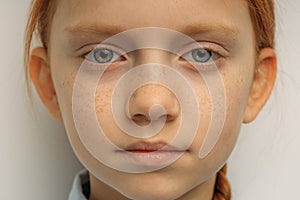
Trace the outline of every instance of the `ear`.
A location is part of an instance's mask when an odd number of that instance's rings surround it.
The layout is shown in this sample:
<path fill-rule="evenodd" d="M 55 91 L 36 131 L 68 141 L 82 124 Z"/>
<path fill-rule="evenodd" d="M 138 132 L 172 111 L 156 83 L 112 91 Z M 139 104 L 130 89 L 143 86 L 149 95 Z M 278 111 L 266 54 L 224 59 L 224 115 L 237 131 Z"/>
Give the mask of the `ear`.
<path fill-rule="evenodd" d="M 30 59 L 29 70 L 30 76 L 32 81 L 41 100 L 46 107 L 53 118 L 59 121 L 62 119 L 60 109 L 58 103 L 54 85 L 52 80 L 48 56 L 46 49 L 42 47 L 38 47 L 34 49 L 33 48 Z"/>
<path fill-rule="evenodd" d="M 250 91 L 246 108 L 243 122 L 248 123 L 252 122 L 256 117 L 267 101 L 272 91 L 275 82 L 277 70 L 277 59 L 276 54 L 274 49 L 270 48 L 265 48 L 260 51 L 258 57 L 257 63 L 255 67 L 255 71 L 252 84 Z"/>

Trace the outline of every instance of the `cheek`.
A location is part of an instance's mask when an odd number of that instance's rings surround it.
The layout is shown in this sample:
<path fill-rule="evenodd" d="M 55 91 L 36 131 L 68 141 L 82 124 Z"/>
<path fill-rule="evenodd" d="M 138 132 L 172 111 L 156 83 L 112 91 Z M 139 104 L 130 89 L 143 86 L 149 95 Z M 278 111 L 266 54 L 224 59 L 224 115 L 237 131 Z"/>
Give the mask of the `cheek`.
<path fill-rule="evenodd" d="M 232 64 L 230 68 L 221 72 L 223 77 L 225 92 L 226 90 L 226 117 L 221 137 L 217 146 L 216 150 L 225 153 L 229 155 L 231 152 L 235 144 L 239 134 L 240 129 L 244 116 L 245 109 L 246 107 L 252 80 L 253 69 L 253 65 L 249 64 L 244 64 L 243 65 L 241 61 L 240 64 Z"/>
<path fill-rule="evenodd" d="M 52 74 L 56 92 L 60 108 L 61 111 L 63 115 L 66 115 L 67 113 L 71 113 L 72 107 L 72 98 L 73 86 L 76 78 L 77 70 L 71 70 L 71 68 L 68 69 L 67 65 L 64 65 L 64 68 L 60 69 L 58 69 L 54 67 L 52 69 Z"/>
<path fill-rule="evenodd" d="M 218 135 L 216 132 L 209 132 L 210 126 L 218 126 L 222 127 L 219 139 L 209 140 L 211 145 L 216 141 L 216 144 L 212 150 L 215 157 L 221 156 L 220 160 L 224 160 L 228 157 L 236 142 L 243 119 L 244 111 L 246 107 L 247 101 L 252 80 L 253 67 L 252 63 L 248 64 L 242 60 L 234 60 L 232 61 L 227 61 L 226 65 L 219 68 L 220 77 L 223 82 L 221 86 L 225 92 L 225 98 L 221 97 L 212 103 L 211 97 L 215 91 L 210 90 L 210 86 L 208 86 L 202 78 L 195 78 L 191 75 L 189 78 L 193 84 L 193 88 L 195 89 L 199 103 L 200 113 L 200 120 L 197 137 L 196 137 L 192 146 L 193 151 L 197 152 L 205 142 L 205 137 L 215 138 L 212 134 Z M 224 115 L 217 112 L 220 106 L 225 106 L 226 113 Z M 217 120 L 212 120 L 212 115 L 216 116 Z M 210 76 L 204 73 L 203 76 Z"/>
<path fill-rule="evenodd" d="M 112 109 L 112 100 L 114 88 L 115 83 L 117 82 L 115 80 L 109 81 L 104 78 L 104 79 L 100 81 L 98 86 L 97 87 L 95 95 L 95 114 L 96 112 L 98 122 L 104 133 L 114 144 L 118 144 L 115 142 L 117 139 L 117 134 L 112 134 L 113 133 L 117 133 L 121 131 L 118 129 L 113 116 Z M 106 134 L 106 133 L 110 133 L 110 134 Z"/>
<path fill-rule="evenodd" d="M 242 122 L 244 113 L 247 103 L 252 82 L 253 78 L 254 64 L 249 63 L 251 64 L 246 64 L 232 65 L 236 67 L 234 67 L 230 70 L 227 71 L 229 72 L 224 73 L 224 85 L 226 90 L 227 108 L 228 117 L 230 118 L 234 118 L 237 122 L 241 123 Z"/>

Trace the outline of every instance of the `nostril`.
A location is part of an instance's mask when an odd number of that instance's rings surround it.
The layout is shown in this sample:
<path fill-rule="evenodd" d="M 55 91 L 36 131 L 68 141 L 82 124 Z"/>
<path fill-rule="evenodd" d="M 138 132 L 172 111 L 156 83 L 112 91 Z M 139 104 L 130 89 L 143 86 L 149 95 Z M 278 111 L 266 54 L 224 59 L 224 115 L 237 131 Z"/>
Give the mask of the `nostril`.
<path fill-rule="evenodd" d="M 151 123 L 151 119 L 149 117 L 142 114 L 136 114 L 131 117 L 131 118 L 136 124 L 142 126 L 146 126 L 150 124 Z M 164 114 L 166 115 L 162 115 L 157 119 L 155 120 L 165 120 L 166 122 L 170 122 L 175 120 L 176 118 L 177 117 L 169 114 Z"/>
<path fill-rule="evenodd" d="M 171 122 L 175 120 L 177 118 L 174 116 L 169 114 L 165 114 L 163 115 L 162 115 L 158 118 L 155 120 L 162 120 L 166 122 Z"/>
<path fill-rule="evenodd" d="M 167 114 L 166 118 L 166 122 L 170 122 L 175 120 L 177 117 L 173 115 Z"/>
<path fill-rule="evenodd" d="M 152 106 L 151 107 L 149 111 L 150 118 L 153 122 L 154 121 L 167 117 L 166 114 L 167 116 L 167 112 L 163 106 L 159 104 L 156 104 Z"/>
<path fill-rule="evenodd" d="M 132 116 L 132 120 L 138 125 L 142 126 L 146 126 L 150 124 L 151 120 L 146 116 L 142 114 L 136 114 Z"/>

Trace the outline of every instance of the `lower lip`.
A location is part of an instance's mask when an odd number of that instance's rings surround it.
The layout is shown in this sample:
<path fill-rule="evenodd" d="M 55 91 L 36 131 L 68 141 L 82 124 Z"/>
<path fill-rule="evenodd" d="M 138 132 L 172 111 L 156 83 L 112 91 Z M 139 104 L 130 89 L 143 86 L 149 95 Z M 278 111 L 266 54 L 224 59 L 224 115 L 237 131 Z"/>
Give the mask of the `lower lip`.
<path fill-rule="evenodd" d="M 131 161 L 135 164 L 139 165 L 148 166 L 159 166 L 172 163 L 174 161 L 180 157 L 184 152 L 180 151 L 153 151 L 149 152 L 141 151 L 122 151 L 123 154 Z"/>

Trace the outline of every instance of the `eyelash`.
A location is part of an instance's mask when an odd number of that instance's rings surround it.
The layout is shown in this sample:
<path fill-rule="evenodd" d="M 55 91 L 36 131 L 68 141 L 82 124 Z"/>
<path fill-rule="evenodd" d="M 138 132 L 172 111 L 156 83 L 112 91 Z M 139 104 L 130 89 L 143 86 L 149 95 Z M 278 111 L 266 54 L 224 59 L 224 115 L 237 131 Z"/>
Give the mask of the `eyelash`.
<path fill-rule="evenodd" d="M 122 56 L 123 58 L 122 60 L 126 60 L 125 56 L 126 52 L 122 51 L 118 48 L 110 45 L 101 45 L 101 47 L 94 46 L 92 47 L 88 47 L 88 49 L 85 49 L 82 58 L 85 59 L 86 59 L 91 62 L 98 64 L 108 64 L 116 62 L 118 60 L 120 60 L 121 61 Z M 103 63 L 99 62 L 98 63 L 96 57 L 95 59 L 95 54 L 97 50 L 105 50 L 111 52 L 109 53 L 113 53 L 112 59 L 108 62 Z M 119 59 L 116 59 L 117 55 Z M 113 60 L 115 61 L 110 61 Z"/>
<path fill-rule="evenodd" d="M 93 50 L 89 53 L 85 55 L 84 54 L 84 58 L 90 61 L 95 63 L 104 64 L 113 63 L 121 59 L 122 55 L 120 55 L 114 51 L 107 48 L 104 48 L 100 49 L 95 49 Z M 104 62 L 105 61 L 101 62 L 97 56 L 97 52 L 100 57 L 103 52 L 102 56 L 106 56 L 104 54 L 112 54 L 108 61 Z M 101 50 L 102 52 L 100 52 Z"/>
<path fill-rule="evenodd" d="M 206 65 L 210 65 L 220 58 L 225 56 L 226 52 L 223 48 L 218 45 L 214 44 L 212 45 L 204 43 L 204 44 L 195 43 L 184 49 L 189 49 L 187 50 L 179 52 L 179 60 L 188 62 L 189 63 L 193 65 L 199 65 L 203 66 Z M 110 45 L 103 45 L 102 47 L 98 47 L 94 48 L 91 47 L 87 50 L 85 52 L 82 57 L 87 60 L 96 64 L 108 64 L 126 60 L 125 56 L 126 52 L 124 52 L 118 48 Z M 98 53 L 102 54 L 98 50 L 103 51 L 101 52 L 106 51 L 106 53 L 112 53 L 111 59 L 107 62 L 98 62 L 97 58 L 95 58 L 97 52 Z M 199 61 L 199 62 L 195 60 L 194 56 L 196 55 L 198 56 L 195 51 L 200 51 L 200 53 L 207 53 L 209 54 L 209 58 L 203 62 Z"/>

